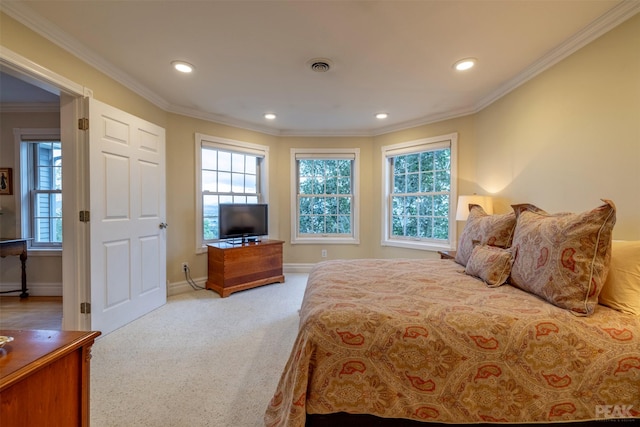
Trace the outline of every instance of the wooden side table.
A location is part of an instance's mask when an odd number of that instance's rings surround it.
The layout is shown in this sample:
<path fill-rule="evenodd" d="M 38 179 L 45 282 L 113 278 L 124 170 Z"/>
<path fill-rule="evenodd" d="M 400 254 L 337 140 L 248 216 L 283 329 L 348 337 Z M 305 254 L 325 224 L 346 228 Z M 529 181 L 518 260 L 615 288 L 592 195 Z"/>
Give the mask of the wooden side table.
<path fill-rule="evenodd" d="M 438 251 L 439 254 L 441 259 L 449 259 L 454 260 L 456 256 L 456 251 Z"/>
<path fill-rule="evenodd" d="M 0 238 L 0 257 L 4 257 L 12 255 L 19 256 L 21 263 L 22 272 L 21 279 L 21 290 L 6 291 L 0 292 L 3 293 L 21 292 L 20 298 L 24 298 L 28 297 L 27 281 L 26 276 L 27 246 L 27 241 L 30 239 L 16 238 Z"/>
<path fill-rule="evenodd" d="M 18 426 L 89 427 L 89 391 L 91 346 L 100 332 L 37 330 L 0 330 L 0 335 L 13 337 L 14 341 L 6 344 L 0 351 L 0 392 L 2 407 L 0 414 L 0 426 Z"/>

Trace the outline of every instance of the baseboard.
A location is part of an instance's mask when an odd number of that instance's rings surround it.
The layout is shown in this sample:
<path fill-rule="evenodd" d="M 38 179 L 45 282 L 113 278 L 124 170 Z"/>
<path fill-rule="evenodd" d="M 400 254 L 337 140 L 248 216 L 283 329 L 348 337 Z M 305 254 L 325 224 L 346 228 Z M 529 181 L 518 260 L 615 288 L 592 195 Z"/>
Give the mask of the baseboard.
<path fill-rule="evenodd" d="M 27 284 L 28 294 L 31 296 L 62 296 L 62 283 L 34 283 L 30 282 Z M 6 282 L 4 283 L 0 283 L 0 292 L 20 290 L 22 285 L 18 282 Z M 0 294 L 3 296 L 20 296 L 21 290 L 16 292 L 6 293 Z"/>
<path fill-rule="evenodd" d="M 186 280 L 178 282 L 169 283 L 167 289 L 167 296 L 171 296 L 193 291 L 195 290 Z M 205 276 L 201 278 L 196 278 L 192 280 L 197 286 L 204 287 L 207 279 Z"/>
<path fill-rule="evenodd" d="M 28 283 L 28 294 L 34 296 L 62 296 L 62 283 Z M 283 271 L 286 277 L 287 273 L 296 274 L 294 273 L 308 274 L 316 264 L 314 263 L 289 263 L 283 265 Z M 187 292 L 194 291 L 193 287 L 186 281 L 169 283 L 167 289 L 167 295 L 171 296 Z M 0 292 L 21 289 L 20 283 L 9 282 L 7 283 L 0 283 Z M 207 279 L 206 277 L 192 279 L 199 286 L 204 287 Z M 20 292 L 1 294 L 4 296 L 19 296 Z"/>
<path fill-rule="evenodd" d="M 283 264 L 283 272 L 286 280 L 286 273 L 295 274 L 308 274 L 315 265 L 315 263 L 291 263 L 287 264 Z M 186 281 L 182 281 L 178 282 L 169 283 L 167 289 L 167 296 L 172 296 L 192 291 L 195 289 Z M 200 278 L 193 279 L 197 286 L 204 287 L 207 279 L 205 276 Z"/>
<path fill-rule="evenodd" d="M 308 274 L 311 270 L 317 263 L 289 263 L 287 264 L 283 264 L 283 270 L 284 274 L 289 273 L 301 273 Z"/>

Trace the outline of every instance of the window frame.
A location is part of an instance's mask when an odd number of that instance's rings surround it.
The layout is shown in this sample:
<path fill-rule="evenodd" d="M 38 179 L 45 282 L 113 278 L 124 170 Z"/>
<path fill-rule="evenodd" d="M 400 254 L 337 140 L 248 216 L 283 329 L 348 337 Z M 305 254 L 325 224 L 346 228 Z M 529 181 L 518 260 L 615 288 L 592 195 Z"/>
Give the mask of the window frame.
<path fill-rule="evenodd" d="M 310 149 L 302 148 L 291 148 L 290 152 L 291 172 L 291 216 L 291 244 L 359 244 L 360 216 L 360 188 L 359 184 L 360 170 L 360 148 L 314 148 Z M 312 160 L 310 159 L 327 160 L 353 160 L 352 167 L 351 186 L 352 202 L 351 223 L 352 229 L 351 235 L 333 235 L 329 234 L 315 235 L 306 234 L 301 236 L 298 231 L 298 202 L 299 196 L 298 191 L 299 187 L 298 160 Z"/>
<path fill-rule="evenodd" d="M 203 228 L 203 208 L 202 197 L 203 193 L 202 184 L 202 149 L 205 147 L 226 151 L 233 153 L 246 154 L 262 158 L 262 161 L 257 172 L 257 182 L 259 198 L 258 203 L 268 204 L 269 199 L 268 194 L 269 147 L 262 145 L 241 141 L 212 136 L 199 133 L 195 133 L 195 194 L 196 198 L 195 221 L 195 249 L 196 253 L 206 253 L 208 244 L 218 240 L 210 241 L 204 239 Z"/>
<path fill-rule="evenodd" d="M 30 255 L 54 255 L 62 252 L 64 242 L 56 243 L 36 243 L 33 238 L 35 233 L 33 197 L 30 187 L 33 181 L 33 169 L 31 152 L 33 143 L 57 141 L 61 143 L 62 150 L 61 132 L 59 128 L 13 128 L 16 151 L 16 164 L 18 168 L 14 176 L 14 188 L 18 189 L 15 200 L 16 210 L 16 227 L 19 231 L 21 236 L 28 239 L 27 245 Z M 64 213 L 60 218 L 64 223 Z M 59 192 L 62 197 L 62 188 Z"/>
<path fill-rule="evenodd" d="M 382 156 L 382 215 L 381 246 L 385 246 L 434 251 L 439 250 L 455 250 L 457 242 L 456 206 L 457 202 L 457 132 L 439 136 L 420 139 L 381 147 Z M 394 238 L 391 233 L 392 200 L 393 170 L 390 159 L 400 155 L 412 154 L 435 150 L 449 147 L 451 156 L 450 172 L 449 211 L 448 217 L 449 231 L 449 236 L 447 240 L 440 243 L 419 238 Z"/>

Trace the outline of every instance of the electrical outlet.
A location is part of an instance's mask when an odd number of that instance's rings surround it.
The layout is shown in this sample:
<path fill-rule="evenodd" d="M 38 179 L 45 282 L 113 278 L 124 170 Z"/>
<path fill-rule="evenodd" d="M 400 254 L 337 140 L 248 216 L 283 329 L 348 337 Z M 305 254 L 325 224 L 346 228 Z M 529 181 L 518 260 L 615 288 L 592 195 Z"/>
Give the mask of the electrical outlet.
<path fill-rule="evenodd" d="M 325 249 L 324 248 L 321 252 L 321 257 L 326 258 L 327 256 L 327 250 Z"/>
<path fill-rule="evenodd" d="M 182 262 L 182 271 L 184 272 L 188 270 L 189 269 L 188 262 Z"/>

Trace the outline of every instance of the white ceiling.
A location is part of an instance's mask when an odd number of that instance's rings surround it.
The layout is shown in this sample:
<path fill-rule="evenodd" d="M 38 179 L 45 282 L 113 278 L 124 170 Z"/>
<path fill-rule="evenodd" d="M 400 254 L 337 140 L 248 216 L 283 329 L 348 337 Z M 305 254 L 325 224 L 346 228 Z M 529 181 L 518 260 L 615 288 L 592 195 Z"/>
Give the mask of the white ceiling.
<path fill-rule="evenodd" d="M 278 135 L 374 135 L 447 118 L 474 113 L 640 10 L 640 1 L 598 0 L 500 0 L 274 1 L 23 1 L 1 0 L 2 10 L 115 78 L 165 110 Z M 331 59 L 334 67 L 327 73 L 313 73 L 306 62 L 318 57 Z M 478 58 L 478 66 L 462 74 L 452 69 L 453 62 L 466 57 Z M 197 68 L 191 75 L 179 75 L 169 66 L 172 60 L 186 60 Z M 373 117 L 376 112 L 389 112 L 389 118 L 382 122 Z M 262 117 L 265 112 L 277 113 L 277 120 L 270 122 Z"/>

